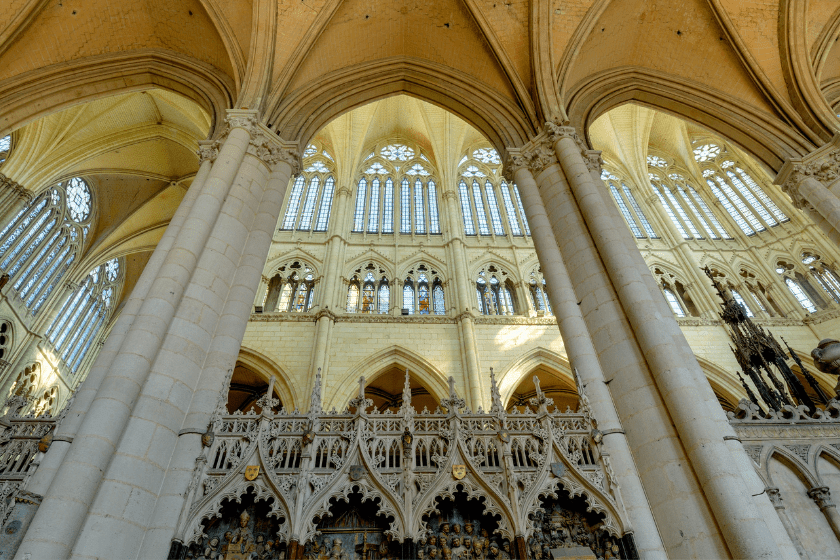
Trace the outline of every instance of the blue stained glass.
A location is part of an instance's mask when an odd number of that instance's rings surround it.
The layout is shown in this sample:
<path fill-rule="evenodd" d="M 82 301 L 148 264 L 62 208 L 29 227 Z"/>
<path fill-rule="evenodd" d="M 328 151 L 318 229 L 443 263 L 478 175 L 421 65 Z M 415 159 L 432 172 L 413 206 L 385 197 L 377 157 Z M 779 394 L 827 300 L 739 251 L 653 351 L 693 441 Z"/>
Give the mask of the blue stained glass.
<path fill-rule="evenodd" d="M 43 304 L 49 296 L 55 287 L 73 263 L 75 259 L 75 254 L 71 253 L 68 257 L 63 267 L 59 269 L 58 273 L 53 276 L 53 271 L 44 277 L 34 293 L 38 293 L 41 289 L 42 284 L 48 279 L 50 283 L 48 284 L 46 289 L 40 297 L 32 310 L 33 314 L 37 313 Z M 66 249 L 56 264 L 62 259 L 69 249 Z"/>
<path fill-rule="evenodd" d="M 527 218 L 525 213 L 523 204 L 521 200 L 520 194 L 517 186 L 513 184 L 513 190 L 515 195 L 522 220 L 523 227 L 527 236 L 530 236 L 530 230 Z"/>

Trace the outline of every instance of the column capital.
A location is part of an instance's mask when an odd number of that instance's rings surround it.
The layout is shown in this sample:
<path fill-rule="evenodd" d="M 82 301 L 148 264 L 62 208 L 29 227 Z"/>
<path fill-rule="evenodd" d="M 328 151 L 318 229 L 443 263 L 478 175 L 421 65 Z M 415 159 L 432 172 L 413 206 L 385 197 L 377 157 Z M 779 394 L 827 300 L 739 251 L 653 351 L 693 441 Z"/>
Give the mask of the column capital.
<path fill-rule="evenodd" d="M 348 197 L 352 194 L 352 190 L 351 188 L 346 186 L 342 186 L 337 190 L 336 194 L 339 196 L 348 196 Z"/>
<path fill-rule="evenodd" d="M 206 140 L 198 142 L 199 146 L 197 153 L 199 157 L 200 164 L 208 160 L 212 163 L 216 160 L 221 144 L 220 140 Z"/>
<path fill-rule="evenodd" d="M 547 167 L 558 162 L 555 151 L 550 143 L 543 137 L 537 137 L 527 144 L 518 149 L 507 149 L 508 155 L 506 162 L 504 174 L 506 179 L 510 181 L 518 170 L 525 168 L 529 169 L 535 177 L 541 173 Z"/>
<path fill-rule="evenodd" d="M 812 178 L 827 186 L 832 182 L 840 178 L 840 133 L 836 133 L 831 141 L 801 158 L 790 158 L 785 162 L 774 181 L 786 193 L 791 197 L 794 205 L 800 209 L 809 209 L 810 205 L 799 192 L 800 184 L 807 178 Z"/>
<path fill-rule="evenodd" d="M 15 181 L 0 173 L 0 187 L 12 190 L 17 197 L 29 203 L 33 198 L 33 194 L 27 189 Z"/>
<path fill-rule="evenodd" d="M 258 113 L 256 110 L 239 109 L 230 109 L 226 111 L 225 123 L 227 126 L 227 132 L 233 128 L 241 128 L 247 131 L 253 136 L 259 126 Z"/>
<path fill-rule="evenodd" d="M 811 497 L 821 510 L 828 508 L 835 507 L 835 505 L 831 499 L 829 487 L 827 486 L 820 487 L 815 487 L 807 491 L 808 496 Z"/>
<path fill-rule="evenodd" d="M 600 175 L 602 171 L 602 167 L 604 162 L 601 156 L 602 152 L 598 150 L 583 150 L 582 154 L 587 167 L 591 171 L 596 171 Z"/>
<path fill-rule="evenodd" d="M 545 131 L 548 138 L 552 143 L 552 144 L 564 138 L 570 138 L 580 145 L 582 149 L 586 149 L 579 137 L 574 127 L 568 126 L 564 123 L 557 121 L 547 121 L 544 126 Z"/>
<path fill-rule="evenodd" d="M 442 193 L 442 197 L 444 200 L 448 200 L 452 199 L 457 201 L 458 195 L 454 190 L 447 190 Z"/>

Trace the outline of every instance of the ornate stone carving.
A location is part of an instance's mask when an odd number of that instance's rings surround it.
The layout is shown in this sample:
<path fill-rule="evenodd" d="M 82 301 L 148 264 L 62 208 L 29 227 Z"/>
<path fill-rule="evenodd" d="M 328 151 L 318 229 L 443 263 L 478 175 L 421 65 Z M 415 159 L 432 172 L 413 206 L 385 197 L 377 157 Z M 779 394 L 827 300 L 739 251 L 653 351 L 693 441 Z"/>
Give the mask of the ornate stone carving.
<path fill-rule="evenodd" d="M 819 342 L 817 347 L 810 352 L 815 365 L 819 371 L 836 376 L 840 376 L 840 341 L 833 339 L 824 339 Z M 840 379 L 835 389 L 835 393 L 840 397 Z"/>
<path fill-rule="evenodd" d="M 218 154 L 220 147 L 220 142 L 217 140 L 213 141 L 199 141 L 199 148 L 197 152 L 201 163 L 207 161 L 214 162 L 218 156 Z"/>
<path fill-rule="evenodd" d="M 228 110 L 225 118 L 225 122 L 229 129 L 236 128 L 241 128 L 247 131 L 252 136 L 253 136 L 259 124 L 256 111 L 244 110 Z"/>
<path fill-rule="evenodd" d="M 773 505 L 777 510 L 784 509 L 783 499 L 781 497 L 779 488 L 773 487 L 767 487 L 765 490 Z"/>
<path fill-rule="evenodd" d="M 810 205 L 799 192 L 800 185 L 804 179 L 811 178 L 821 182 L 826 185 L 840 177 L 840 134 L 836 134 L 830 142 L 804 157 L 790 159 L 784 164 L 775 181 L 791 198 L 795 206 L 800 209 L 807 210 L 812 209 Z"/>
<path fill-rule="evenodd" d="M 562 123 L 549 121 L 545 123 L 545 129 L 548 139 L 551 141 L 552 145 L 563 138 L 570 138 L 575 141 L 579 146 L 583 144 L 578 136 L 575 128 L 570 126 L 566 126 Z"/>
<path fill-rule="evenodd" d="M 539 141 L 529 149 L 521 154 L 526 158 L 529 169 L 531 170 L 535 177 L 551 165 L 557 163 L 557 157 L 552 145 L 545 141 Z"/>
<path fill-rule="evenodd" d="M 584 150 L 582 154 L 587 167 L 591 171 L 595 171 L 600 175 L 602 168 L 604 162 L 601 156 L 601 151 L 593 150 Z"/>
<path fill-rule="evenodd" d="M 828 508 L 835 507 L 835 505 L 831 499 L 830 488 L 826 486 L 812 488 L 808 492 L 808 496 L 811 497 L 821 510 Z"/>

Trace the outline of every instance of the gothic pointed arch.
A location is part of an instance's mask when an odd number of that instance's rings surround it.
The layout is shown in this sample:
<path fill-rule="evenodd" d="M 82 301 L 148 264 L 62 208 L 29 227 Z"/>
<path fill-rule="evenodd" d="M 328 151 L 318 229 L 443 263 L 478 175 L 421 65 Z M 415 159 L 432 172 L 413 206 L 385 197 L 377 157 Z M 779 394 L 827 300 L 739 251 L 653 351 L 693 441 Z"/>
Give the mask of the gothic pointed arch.
<path fill-rule="evenodd" d="M 299 396 L 295 385 L 290 379 L 286 372 L 276 361 L 255 349 L 242 346 L 237 359 L 237 366 L 243 366 L 260 377 L 259 378 L 266 386 L 273 375 L 274 379 L 274 391 L 280 399 L 281 404 L 289 410 L 293 410 L 302 404 L 303 398 Z"/>
<path fill-rule="evenodd" d="M 559 386 L 573 389 L 576 395 L 575 382 L 568 359 L 563 355 L 542 347 L 538 347 L 524 353 L 510 362 L 495 374 L 498 381 L 502 403 L 510 403 L 520 386 L 526 386 L 533 390 L 533 372 L 543 372 L 557 379 Z"/>
<path fill-rule="evenodd" d="M 332 399 L 329 403 L 325 403 L 324 408 L 330 408 L 343 409 L 349 399 L 358 393 L 358 380 L 361 376 L 371 380 L 395 367 L 404 372 L 406 367 L 438 402 L 448 396 L 448 389 L 445 375 L 439 368 L 417 353 L 397 345 L 393 345 L 377 352 L 361 360 L 353 366 L 342 376 L 344 381 L 335 388 Z"/>

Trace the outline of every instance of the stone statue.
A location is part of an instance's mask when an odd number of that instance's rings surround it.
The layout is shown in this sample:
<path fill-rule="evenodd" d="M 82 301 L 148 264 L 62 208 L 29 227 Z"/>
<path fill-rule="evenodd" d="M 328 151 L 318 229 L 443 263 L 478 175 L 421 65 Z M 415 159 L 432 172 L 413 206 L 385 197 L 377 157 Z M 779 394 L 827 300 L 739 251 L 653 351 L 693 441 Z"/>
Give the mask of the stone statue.
<path fill-rule="evenodd" d="M 819 342 L 818 347 L 811 351 L 811 355 L 818 370 L 822 372 L 837 376 L 840 376 L 840 341 L 833 339 L 824 339 Z M 835 388 L 836 395 L 840 398 L 840 380 L 838 380 L 838 384 Z"/>

